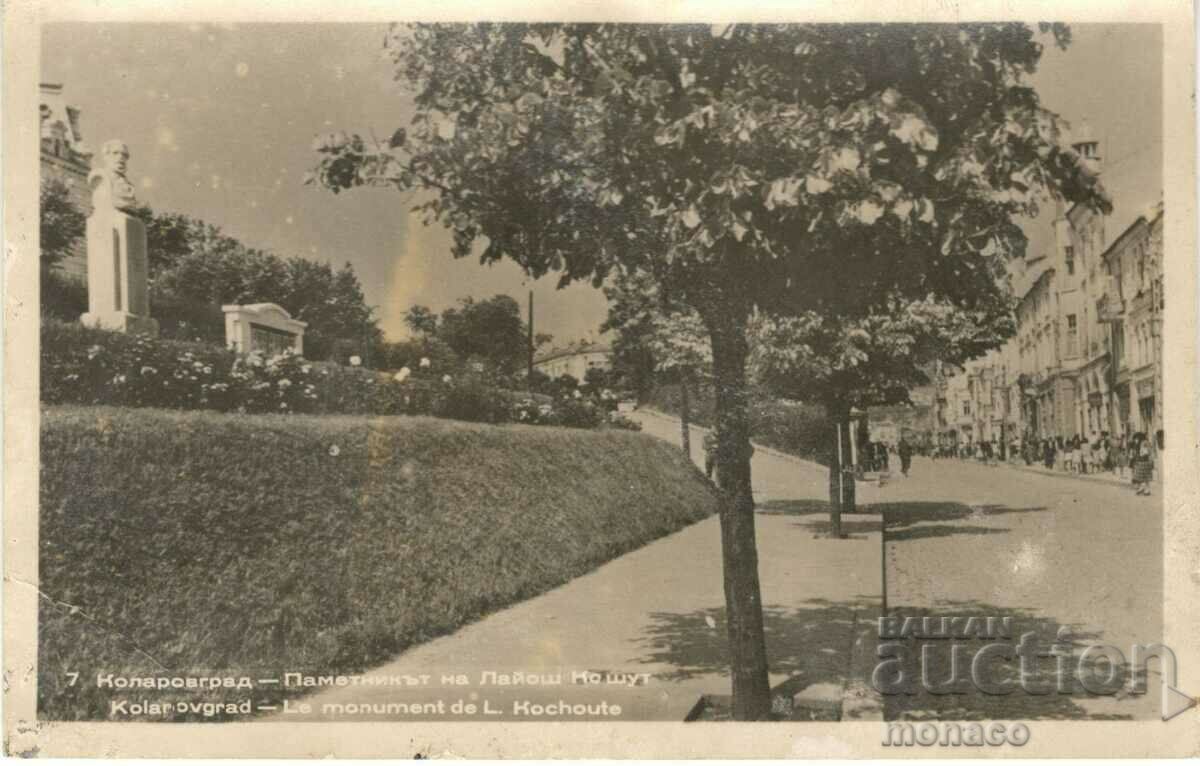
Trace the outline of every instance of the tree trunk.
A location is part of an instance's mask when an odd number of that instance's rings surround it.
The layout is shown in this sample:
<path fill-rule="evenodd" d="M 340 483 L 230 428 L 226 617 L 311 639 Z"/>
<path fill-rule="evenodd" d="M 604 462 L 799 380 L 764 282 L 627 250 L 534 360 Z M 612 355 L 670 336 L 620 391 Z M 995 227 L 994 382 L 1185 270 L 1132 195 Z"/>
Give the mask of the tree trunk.
<path fill-rule="evenodd" d="M 722 541 L 723 573 L 732 674 L 733 716 L 736 721 L 767 720 L 771 709 L 755 532 L 754 502 L 752 493 L 750 431 L 746 365 L 748 353 L 745 325 L 746 316 L 724 316 L 711 324 L 718 443 L 717 454 L 717 477 L 723 496 L 720 514 Z"/>
<path fill-rule="evenodd" d="M 686 456 L 691 460 L 690 431 L 690 405 L 689 396 L 688 379 L 685 374 L 680 374 L 680 390 L 681 394 L 680 405 L 681 441 L 682 449 Z"/>

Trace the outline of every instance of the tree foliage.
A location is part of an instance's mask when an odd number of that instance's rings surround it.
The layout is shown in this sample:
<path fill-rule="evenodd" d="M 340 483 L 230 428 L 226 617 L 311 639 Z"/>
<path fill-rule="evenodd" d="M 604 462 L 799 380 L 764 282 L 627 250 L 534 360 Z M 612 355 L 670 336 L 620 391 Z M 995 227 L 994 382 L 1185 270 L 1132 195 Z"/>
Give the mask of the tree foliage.
<path fill-rule="evenodd" d="M 438 331 L 438 317 L 429 307 L 421 305 L 412 305 L 405 314 L 404 321 L 409 330 L 422 336 L 432 336 Z"/>
<path fill-rule="evenodd" d="M 442 312 L 438 326 L 438 336 L 463 358 L 478 357 L 488 360 L 501 374 L 509 375 L 526 364 L 529 353 L 527 327 L 521 318 L 519 303 L 510 296 L 500 294 L 486 300 L 478 301 L 471 297 L 461 299 L 458 306 Z"/>
<path fill-rule="evenodd" d="M 40 261 L 43 274 L 69 254 L 70 250 L 84 235 L 86 227 L 86 216 L 75 204 L 71 198 L 68 186 L 60 180 L 44 176 L 40 186 L 40 210 L 39 225 L 41 254 Z"/>
<path fill-rule="evenodd" d="M 178 313 L 190 326 L 202 322 L 212 326 L 209 331 L 223 338 L 222 304 L 269 302 L 280 304 L 296 318 L 308 323 L 305 342 L 306 354 L 313 358 L 325 358 L 333 354 L 366 356 L 383 341 L 374 308 L 367 305 L 360 281 L 349 262 L 336 270 L 328 263 L 297 257 L 283 257 L 266 250 L 250 247 L 222 231 L 219 227 L 181 213 L 157 212 L 145 205 L 135 212 L 146 224 L 152 298 L 161 319 L 170 323 Z"/>
<path fill-rule="evenodd" d="M 930 382 L 926 372 L 935 361 L 956 364 L 994 348 L 1015 331 L 1012 315 L 999 304 L 990 311 L 961 309 L 929 298 L 905 302 L 897 300 L 864 317 L 842 318 L 809 312 L 799 316 L 777 317 L 757 316 L 752 323 L 751 366 L 753 379 L 770 390 L 790 398 L 818 404 L 842 416 L 850 409 L 907 402 L 910 390 Z"/>
<path fill-rule="evenodd" d="M 414 89 L 418 110 L 411 126 L 386 146 L 341 133 L 319 139 L 317 178 L 332 189 L 377 182 L 436 192 L 418 207 L 453 230 L 460 256 L 484 236 L 483 260 L 511 257 L 536 275 L 559 270 L 565 279 L 603 279 L 615 266 L 643 268 L 702 307 L 713 292 L 729 293 L 772 314 L 814 310 L 841 315 L 866 313 L 901 292 L 929 293 L 972 306 L 991 297 L 1001 255 L 1019 252 L 1024 241 L 1013 217 L 1034 214 L 1048 190 L 1104 206 L 1098 187 L 1067 142 L 1065 127 L 1023 80 L 1036 66 L 1042 48 L 1031 29 L 1019 24 L 973 25 L 737 26 L 716 30 L 706 26 L 481 24 L 396 26 L 387 41 L 401 76 Z M 736 269 L 737 284 L 722 281 Z"/>
<path fill-rule="evenodd" d="M 624 273 L 609 281 L 604 289 L 609 305 L 608 316 L 601 330 L 615 332 L 614 353 L 637 364 L 647 364 L 650 372 L 666 373 L 672 376 L 703 377 L 711 374 L 712 355 L 708 332 L 698 314 L 687 305 L 673 305 L 665 299 L 653 278 L 644 273 Z"/>

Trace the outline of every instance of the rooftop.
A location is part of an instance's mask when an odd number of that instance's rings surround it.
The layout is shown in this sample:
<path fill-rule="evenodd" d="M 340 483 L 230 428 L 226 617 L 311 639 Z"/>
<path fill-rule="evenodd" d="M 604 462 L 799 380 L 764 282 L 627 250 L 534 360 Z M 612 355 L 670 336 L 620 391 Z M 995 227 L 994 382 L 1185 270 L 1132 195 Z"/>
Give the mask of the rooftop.
<path fill-rule="evenodd" d="M 534 363 L 538 364 L 560 358 L 570 356 L 593 353 L 611 353 L 612 349 L 610 344 L 596 342 L 581 342 L 555 349 L 535 355 Z"/>

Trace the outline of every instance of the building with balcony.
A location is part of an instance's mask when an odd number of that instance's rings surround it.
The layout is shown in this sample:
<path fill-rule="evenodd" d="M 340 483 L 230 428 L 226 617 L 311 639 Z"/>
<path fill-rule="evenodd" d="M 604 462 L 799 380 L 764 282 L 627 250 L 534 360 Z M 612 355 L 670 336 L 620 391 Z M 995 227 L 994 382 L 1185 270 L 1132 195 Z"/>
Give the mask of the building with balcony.
<path fill-rule="evenodd" d="M 1108 276 L 1104 290 L 1097 299 L 1097 312 L 1108 328 L 1111 365 L 1108 369 L 1108 382 L 1112 392 L 1113 405 L 1108 412 L 1108 429 L 1113 433 L 1131 435 L 1138 432 L 1154 435 L 1162 428 L 1162 394 L 1163 230 L 1163 206 L 1160 202 L 1130 224 L 1102 255 Z"/>
<path fill-rule="evenodd" d="M 998 350 L 971 362 L 941 387 L 946 417 L 963 420 L 969 410 L 972 422 L 943 426 L 978 439 L 991 439 L 1002 424 L 1005 435 L 1012 428 L 1024 438 L 1093 439 L 1104 433 L 1156 435 L 1162 428 L 1162 327 L 1163 207 L 1161 201 L 1129 224 L 1111 244 L 1107 242 L 1105 217 L 1082 205 L 1058 206 L 1051 227 L 1047 249 L 1021 261 L 1011 274 L 1017 295 L 1017 337 Z M 1089 171 L 1097 176 L 1102 171 L 1098 145 L 1085 125 L 1072 145 Z"/>
<path fill-rule="evenodd" d="M 1018 386 L 1023 435 L 1028 438 L 1070 438 L 1076 435 L 1089 436 L 1088 415 L 1099 424 L 1108 392 L 1102 383 L 1108 332 L 1096 314 L 1096 301 L 1107 283 L 1102 254 L 1106 248 L 1105 218 L 1085 205 L 1075 204 L 1068 208 L 1060 202 L 1052 226 L 1052 240 L 1047 252 L 1023 261 L 1014 280 L 1021 285 L 1017 315 L 1017 374 L 1009 384 Z M 1099 175 L 1102 167 L 1097 144 L 1086 125 L 1072 145 L 1092 174 Z"/>

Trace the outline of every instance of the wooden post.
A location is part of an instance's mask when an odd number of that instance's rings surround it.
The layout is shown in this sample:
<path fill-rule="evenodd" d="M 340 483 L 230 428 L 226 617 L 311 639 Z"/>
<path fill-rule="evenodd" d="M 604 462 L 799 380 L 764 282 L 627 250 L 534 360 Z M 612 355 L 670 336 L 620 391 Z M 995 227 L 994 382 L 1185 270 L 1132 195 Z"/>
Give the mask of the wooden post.
<path fill-rule="evenodd" d="M 858 466 L 857 462 L 856 425 L 852 411 L 847 424 L 849 438 L 851 467 L 855 472 L 856 476 Z"/>
<path fill-rule="evenodd" d="M 845 496 L 845 489 L 844 485 L 845 477 L 841 424 L 840 420 L 836 422 L 837 436 L 837 455 L 835 463 L 838 476 L 838 490 L 836 502 L 832 504 L 831 515 L 831 533 L 834 538 L 841 538 L 841 511 Z"/>
<path fill-rule="evenodd" d="M 886 530 L 887 520 L 886 511 L 881 511 L 881 527 L 880 531 L 881 535 L 881 613 L 886 616 L 888 611 L 888 598 L 887 565 Z"/>
<path fill-rule="evenodd" d="M 531 388 L 533 383 L 534 361 L 535 348 L 534 343 L 534 307 L 533 290 L 530 288 L 528 299 L 528 360 L 527 379 Z"/>

